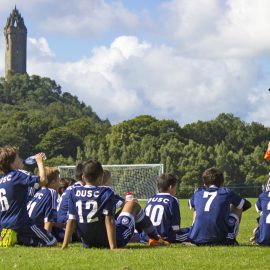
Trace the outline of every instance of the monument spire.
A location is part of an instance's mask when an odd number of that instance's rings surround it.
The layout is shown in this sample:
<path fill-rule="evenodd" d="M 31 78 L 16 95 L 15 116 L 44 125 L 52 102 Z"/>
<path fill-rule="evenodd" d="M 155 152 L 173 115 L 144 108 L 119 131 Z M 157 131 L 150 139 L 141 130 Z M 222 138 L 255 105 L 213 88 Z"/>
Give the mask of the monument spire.
<path fill-rule="evenodd" d="M 26 73 L 26 59 L 27 37 L 27 29 L 24 23 L 23 19 L 15 4 L 15 7 L 7 19 L 6 25 L 4 28 L 4 33 L 6 46 L 5 55 L 5 74 L 7 75 L 9 71 L 16 73 Z"/>

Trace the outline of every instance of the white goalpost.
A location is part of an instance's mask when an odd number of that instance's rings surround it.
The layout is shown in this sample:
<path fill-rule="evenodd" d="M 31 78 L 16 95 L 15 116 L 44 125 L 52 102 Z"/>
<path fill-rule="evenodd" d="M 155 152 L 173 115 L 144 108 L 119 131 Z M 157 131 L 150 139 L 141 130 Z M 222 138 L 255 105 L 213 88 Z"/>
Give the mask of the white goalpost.
<path fill-rule="evenodd" d="M 109 170 L 111 173 L 113 184 L 114 191 L 121 196 L 125 196 L 126 192 L 132 192 L 135 198 L 142 199 L 147 199 L 154 195 L 157 191 L 157 187 L 156 183 L 158 175 L 163 174 L 163 164 L 130 164 L 128 165 L 103 165 L 103 168 Z M 74 178 L 75 176 L 75 165 L 70 166 L 58 166 L 60 172 L 60 176 L 63 178 L 67 177 Z"/>

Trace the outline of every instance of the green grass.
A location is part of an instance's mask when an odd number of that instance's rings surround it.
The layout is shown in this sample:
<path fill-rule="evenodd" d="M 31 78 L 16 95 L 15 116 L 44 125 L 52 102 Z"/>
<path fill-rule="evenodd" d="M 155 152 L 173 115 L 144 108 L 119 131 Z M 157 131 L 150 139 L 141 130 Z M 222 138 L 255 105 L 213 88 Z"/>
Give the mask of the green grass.
<path fill-rule="evenodd" d="M 71 244 L 67 250 L 62 251 L 60 247 L 52 248 L 29 248 L 17 246 L 13 248 L 4 249 L 0 249 L 0 269 L 35 269 L 39 270 L 44 269 L 139 269 L 204 269 L 266 269 L 269 262 L 269 248 L 265 247 L 252 246 L 249 242 L 253 229 L 256 225 L 256 220 L 257 215 L 254 208 L 255 199 L 251 199 L 253 207 L 243 214 L 238 240 L 240 245 L 235 247 L 225 247 L 220 246 L 212 247 L 204 247 L 184 246 L 175 244 L 168 247 L 164 247 L 150 248 L 144 245 L 136 244 L 130 244 L 124 249 L 112 251 L 108 250 L 90 249 L 84 249 L 78 244 Z M 181 206 L 182 227 L 187 226 L 191 224 L 191 212 L 187 206 L 187 200 L 180 200 Z"/>

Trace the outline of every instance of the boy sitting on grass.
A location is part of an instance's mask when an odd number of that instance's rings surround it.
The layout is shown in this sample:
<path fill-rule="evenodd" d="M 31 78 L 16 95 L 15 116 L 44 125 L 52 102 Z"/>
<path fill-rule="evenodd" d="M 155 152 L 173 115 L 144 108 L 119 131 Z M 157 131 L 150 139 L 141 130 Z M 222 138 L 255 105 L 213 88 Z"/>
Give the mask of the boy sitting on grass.
<path fill-rule="evenodd" d="M 224 182 L 223 173 L 218 169 L 213 167 L 206 170 L 203 174 L 204 188 L 199 188 L 194 194 L 189 201 L 190 208 L 194 210 L 194 216 L 193 225 L 189 237 L 192 243 L 200 245 L 205 244 L 217 245 L 220 244 L 233 245 L 237 244 L 236 239 L 242 212 L 250 208 L 251 206 L 250 202 L 240 197 L 229 189 L 224 187 L 222 187 Z"/>
<path fill-rule="evenodd" d="M 134 230 L 135 224 L 146 231 L 146 233 L 158 243 L 165 243 L 157 236 L 156 231 L 151 222 L 147 223 L 148 219 L 144 219 L 145 215 L 139 204 L 135 200 L 129 201 L 125 203 L 121 212 L 116 221 L 114 217 L 115 211 L 115 196 L 113 190 L 107 186 L 101 186 L 103 171 L 101 164 L 95 160 L 89 160 L 84 163 L 83 170 L 83 179 L 87 184 L 84 186 L 76 187 L 71 190 L 69 198 L 69 218 L 67 222 L 66 230 L 62 248 L 63 249 L 68 247 L 69 240 L 76 223 L 80 234 L 83 246 L 87 248 L 91 247 L 106 248 L 114 249 L 124 247 L 129 241 L 133 234 Z"/>
<path fill-rule="evenodd" d="M 82 186 L 85 184 L 83 180 L 82 179 L 82 171 L 83 167 L 82 163 L 80 163 L 76 165 L 75 170 L 75 180 L 76 180 L 72 185 L 68 186 L 62 194 L 59 200 L 57 208 L 57 221 L 60 225 L 61 222 L 63 229 L 65 226 L 66 222 L 68 218 L 68 209 L 69 195 L 72 189 L 77 186 Z"/>
<path fill-rule="evenodd" d="M 47 180 L 43 162 L 43 152 L 35 155 L 39 171 L 39 176 L 33 176 L 26 172 L 21 170 L 23 165 L 18 153 L 18 150 L 14 147 L 2 147 L 0 150 L 0 170 L 4 172 L 0 180 L 0 225 L 1 229 L 0 246 L 5 247 L 15 245 L 17 237 L 18 244 L 22 244 L 30 246 L 52 246 L 56 244 L 56 239 L 42 227 L 37 225 L 29 218 L 27 210 L 28 187 L 35 186 L 44 186 L 47 184 Z"/>
<path fill-rule="evenodd" d="M 173 175 L 169 174 L 163 174 L 158 177 L 157 181 L 158 193 L 148 200 L 144 210 L 147 216 L 149 216 L 153 224 L 157 229 L 160 236 L 165 240 L 172 243 L 179 243 L 187 241 L 188 237 L 191 227 L 185 228 L 180 229 L 180 213 L 179 200 L 175 197 L 177 188 L 177 179 Z"/>
<path fill-rule="evenodd" d="M 68 217 L 68 209 L 69 197 L 71 190 L 77 186 L 82 186 L 86 183 L 82 180 L 82 171 L 83 167 L 82 163 L 78 163 L 75 168 L 75 179 L 72 181 L 70 181 L 71 185 L 70 185 L 65 189 L 60 197 L 57 207 L 57 221 L 53 226 L 52 233 L 56 238 L 58 242 L 63 242 L 65 231 L 66 224 Z M 77 241 L 79 237 L 77 231 L 75 231 L 72 237 L 72 241 Z"/>
<path fill-rule="evenodd" d="M 270 179 L 269 179 L 266 186 L 265 192 L 261 193 L 255 205 L 255 207 L 260 216 L 258 219 L 258 223 L 259 223 L 258 227 L 254 229 L 253 233 L 254 235 L 255 236 L 250 239 L 253 243 L 255 243 L 259 245 L 270 245 L 270 206 L 269 208 L 270 202 Z"/>
<path fill-rule="evenodd" d="M 56 191 L 58 190 L 60 177 L 58 168 L 52 167 L 45 167 L 46 174 L 47 176 L 48 182 L 45 187 L 42 187 L 34 196 L 31 201 L 27 203 L 27 208 L 29 216 L 34 222 L 48 231 L 51 232 L 53 223 L 57 221 L 57 195 Z"/>

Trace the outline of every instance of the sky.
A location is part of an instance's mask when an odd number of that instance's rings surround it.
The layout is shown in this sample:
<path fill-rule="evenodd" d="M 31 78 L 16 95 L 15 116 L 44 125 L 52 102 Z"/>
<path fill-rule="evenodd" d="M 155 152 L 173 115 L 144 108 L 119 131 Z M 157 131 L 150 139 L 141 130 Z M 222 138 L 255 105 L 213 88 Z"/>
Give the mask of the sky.
<path fill-rule="evenodd" d="M 270 18 L 268 12 L 270 8 L 270 0 L 109 0 L 0 0 L 0 25 L 4 28 L 8 16 L 16 4 L 23 17 L 28 30 L 27 49 L 27 71 L 30 75 L 35 74 L 52 78 L 61 85 L 63 92 L 69 92 L 91 107 L 103 119 L 109 119 L 112 125 L 142 114 L 148 114 L 160 119 L 174 119 L 182 126 L 199 120 L 206 121 L 216 118 L 220 113 L 231 113 L 248 123 L 258 122 L 270 127 L 270 91 Z M 4 35 L 0 35 L 0 76 L 4 76 L 4 56 L 5 50 Z"/>

